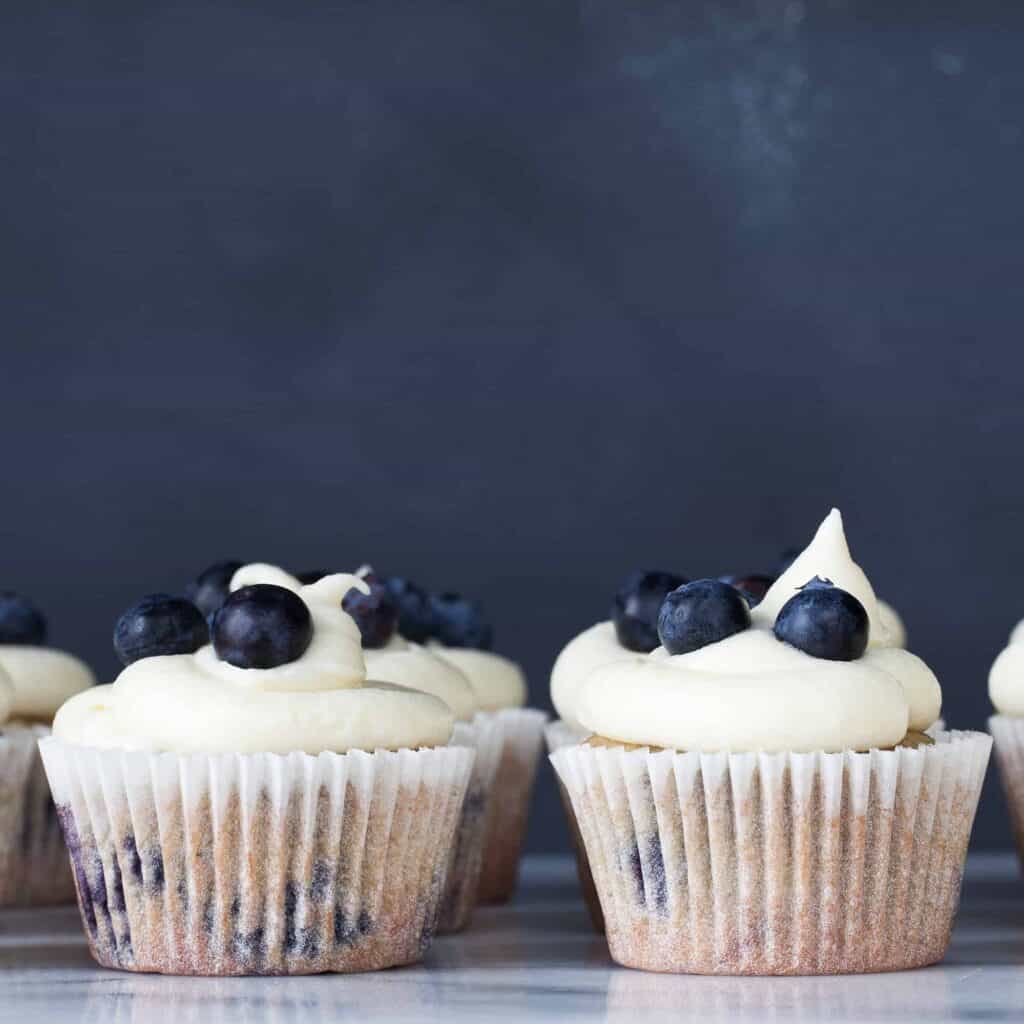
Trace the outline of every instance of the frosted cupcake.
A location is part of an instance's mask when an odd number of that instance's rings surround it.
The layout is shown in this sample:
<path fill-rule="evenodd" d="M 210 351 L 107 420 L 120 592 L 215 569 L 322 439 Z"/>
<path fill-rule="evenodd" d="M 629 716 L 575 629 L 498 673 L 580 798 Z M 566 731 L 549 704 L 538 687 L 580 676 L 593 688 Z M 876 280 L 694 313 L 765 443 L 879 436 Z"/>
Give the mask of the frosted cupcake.
<path fill-rule="evenodd" d="M 431 694 L 447 704 L 456 720 L 452 743 L 475 749 L 476 753 L 469 788 L 461 810 L 438 921 L 438 933 L 456 932 L 468 926 L 476 902 L 491 794 L 502 750 L 502 734 L 492 716 L 481 714 L 476 692 L 463 672 L 424 646 L 405 639 L 397 633 L 398 606 L 385 582 L 369 567 L 363 567 L 357 574 L 369 588 L 367 593 L 351 589 L 342 600 L 342 608 L 354 619 L 360 631 L 367 676 L 374 683 L 391 683 Z M 252 565 L 238 574 L 238 581 L 273 583 L 298 592 L 302 589 L 299 579 L 278 568 Z M 302 573 L 303 579 L 311 582 L 323 577 L 319 572 Z M 237 588 L 237 580 L 229 586 Z"/>
<path fill-rule="evenodd" d="M 47 629 L 43 615 L 23 598 L 9 592 L 0 594 L 0 906 L 64 903 L 74 901 L 74 886 L 66 850 L 37 747 L 38 739 L 49 734 L 51 721 L 59 706 L 70 696 L 94 684 L 95 680 L 87 665 L 68 653 L 45 646 Z"/>
<path fill-rule="evenodd" d="M 490 800 L 477 899 L 484 904 L 509 900 L 517 881 L 520 855 L 527 824 L 530 801 L 538 765 L 546 716 L 542 711 L 524 707 L 528 697 L 525 675 L 517 663 L 490 650 L 493 633 L 477 604 L 454 594 L 441 594 L 430 597 L 428 650 L 463 672 L 473 688 L 478 710 L 476 721 L 489 723 L 500 733 L 501 753 Z M 400 596 L 401 632 L 410 617 L 409 582 L 400 580 L 391 583 Z"/>
<path fill-rule="evenodd" d="M 1022 866 L 1024 866 L 1024 620 L 1012 632 L 1007 646 L 996 659 L 989 674 L 989 695 L 996 712 L 989 720 L 989 728 L 994 740 L 995 753 L 1010 813 L 1010 820 Z"/>
<path fill-rule="evenodd" d="M 356 577 L 337 574 L 296 590 L 247 580 L 245 568 L 235 575 L 236 589 L 213 616 L 210 644 L 202 614 L 186 600 L 157 595 L 124 615 L 115 634 L 118 651 L 129 664 L 113 683 L 74 697 L 62 707 L 40 748 L 71 854 L 84 926 L 93 955 L 104 967 L 189 975 L 292 974 L 371 970 L 420 960 L 435 930 L 455 828 L 472 767 L 473 751 L 448 745 L 454 724 L 450 708 L 431 695 L 392 686 L 366 684 L 359 629 L 340 604 L 349 588 L 366 588 Z M 264 578 L 266 567 L 248 567 L 253 578 Z"/>
<path fill-rule="evenodd" d="M 935 677 L 919 658 L 890 644 L 870 583 L 850 557 L 838 512 L 831 513 L 807 548 L 753 608 L 734 587 L 709 579 L 673 590 L 659 611 L 660 648 L 596 668 L 581 684 L 574 709 L 588 740 L 556 751 L 551 757 L 573 804 L 600 898 L 612 957 L 624 965 L 657 971 L 732 974 L 825 974 L 904 969 L 937 962 L 946 950 L 958 901 L 963 865 L 990 748 L 985 734 L 957 732 L 924 735 L 940 711 L 941 693 Z"/>

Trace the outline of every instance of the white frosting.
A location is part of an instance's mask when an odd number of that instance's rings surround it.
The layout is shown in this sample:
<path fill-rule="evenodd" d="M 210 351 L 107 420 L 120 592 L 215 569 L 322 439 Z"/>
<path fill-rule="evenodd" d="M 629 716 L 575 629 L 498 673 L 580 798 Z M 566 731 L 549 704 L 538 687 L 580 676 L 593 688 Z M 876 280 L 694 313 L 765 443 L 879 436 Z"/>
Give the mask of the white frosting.
<path fill-rule="evenodd" d="M 877 599 L 878 616 L 884 632 L 888 635 L 890 647 L 905 648 L 907 644 L 907 635 L 905 625 L 901 617 L 895 608 L 881 598 Z"/>
<path fill-rule="evenodd" d="M 450 707 L 457 721 L 469 721 L 480 707 L 474 689 L 466 675 L 453 664 L 424 647 L 405 640 L 395 634 L 384 648 L 364 649 L 367 674 L 372 681 L 384 681 L 412 688 L 438 697 Z"/>
<path fill-rule="evenodd" d="M 65 741 L 86 745 L 192 753 L 197 752 L 274 753 L 367 750 L 440 745 L 448 742 L 454 725 L 451 710 L 434 696 L 385 684 L 367 686 L 358 625 L 341 607 L 342 596 L 353 587 L 366 590 L 363 581 L 341 573 L 304 587 L 292 578 L 290 587 L 307 603 L 313 622 L 313 639 L 302 657 L 271 669 L 242 669 L 219 660 L 209 644 L 193 654 L 147 658 L 128 665 L 111 686 L 78 695 L 60 709 L 54 723 L 54 734 Z M 280 570 L 258 565 L 241 568 L 231 583 L 234 589 L 252 583 L 284 584 Z"/>
<path fill-rule="evenodd" d="M 1007 647 L 999 654 L 992 666 L 989 676 L 989 694 L 993 705 L 1000 714 L 1016 717 L 1024 717 L 1024 620 L 1012 631 Z"/>
<path fill-rule="evenodd" d="M 12 710 L 14 706 L 15 694 L 14 685 L 5 671 L 0 666 L 0 726 L 7 722 L 11 715 Z"/>
<path fill-rule="evenodd" d="M 630 651 L 619 643 L 613 621 L 604 621 L 596 624 L 575 637 L 560 653 L 552 669 L 550 682 L 552 702 L 561 719 L 576 730 L 582 729 L 575 712 L 576 699 L 581 683 L 597 668 L 604 664 L 636 657 L 636 652 Z"/>
<path fill-rule="evenodd" d="M 524 706 L 527 699 L 527 686 L 525 677 L 520 667 L 510 659 L 492 652 L 469 648 L 448 647 L 432 641 L 428 649 L 459 669 L 465 674 L 473 688 L 479 709 L 485 711 Z"/>
<path fill-rule="evenodd" d="M 697 751 L 827 751 L 860 750 L 897 745 L 909 728 L 922 730 L 936 720 L 942 700 L 938 682 L 925 664 L 909 652 L 887 646 L 890 636 L 879 623 L 875 595 L 862 571 L 851 561 L 838 512 L 832 511 L 810 544 L 752 612 L 752 628 L 690 653 L 671 656 L 662 647 L 648 655 L 635 654 L 597 667 L 578 686 L 574 713 L 586 730 L 619 741 Z M 857 595 L 870 617 L 872 645 L 860 659 L 841 662 L 815 658 L 776 639 L 771 631 L 777 611 L 802 585 L 817 574 Z"/>
<path fill-rule="evenodd" d="M 0 645 L 0 666 L 12 683 L 14 692 L 13 703 L 10 713 L 10 718 L 49 722 L 62 704 L 71 696 L 94 685 L 97 680 L 86 664 L 77 658 L 60 650 L 31 645 Z"/>

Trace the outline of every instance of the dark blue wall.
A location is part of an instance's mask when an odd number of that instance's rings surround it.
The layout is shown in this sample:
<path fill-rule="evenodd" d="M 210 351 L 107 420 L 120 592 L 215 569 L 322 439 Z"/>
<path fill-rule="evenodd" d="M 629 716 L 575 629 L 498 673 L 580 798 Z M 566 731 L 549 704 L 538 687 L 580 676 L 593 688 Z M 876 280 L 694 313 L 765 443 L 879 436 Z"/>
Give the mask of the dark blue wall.
<path fill-rule="evenodd" d="M 953 723 L 983 725 L 987 667 L 1024 609 L 1021 190 L 1024 173 L 1024 17 L 1019 4 L 830 0 L 647 4 L 402 3 L 156 5 L 11 3 L 0 13 L 2 452 L 0 579 L 48 608 L 55 640 L 88 656 L 105 677 L 115 669 L 108 638 L 115 613 L 142 591 L 177 587 L 215 557 L 260 557 L 297 566 L 366 561 L 482 596 L 498 624 L 499 647 L 525 661 L 539 703 L 554 653 L 573 632 L 602 616 L 617 577 L 636 565 L 665 565 L 692 574 L 770 566 L 780 548 L 805 539 L 833 502 L 844 508 L 855 551 L 883 594 L 904 610 L 914 646 L 941 674 Z M 990 788 L 979 826 L 979 843 L 1008 843 L 997 786 Z M 536 847 L 563 843 L 549 779 L 534 829 Z"/>

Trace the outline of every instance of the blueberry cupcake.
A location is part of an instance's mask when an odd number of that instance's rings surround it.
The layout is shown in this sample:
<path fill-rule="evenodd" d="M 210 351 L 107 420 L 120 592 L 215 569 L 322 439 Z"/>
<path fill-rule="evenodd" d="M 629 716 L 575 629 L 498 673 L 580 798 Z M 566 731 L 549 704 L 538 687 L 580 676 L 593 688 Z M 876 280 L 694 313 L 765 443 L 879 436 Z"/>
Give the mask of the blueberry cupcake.
<path fill-rule="evenodd" d="M 398 605 L 385 580 L 370 567 L 362 567 L 357 574 L 369 588 L 367 593 L 351 589 L 342 600 L 342 608 L 354 619 L 360 631 L 367 676 L 373 684 L 388 683 L 429 693 L 446 703 L 456 718 L 452 743 L 477 751 L 468 790 L 462 807 L 451 854 L 446 887 L 439 914 L 437 929 L 441 934 L 459 931 L 468 926 L 476 903 L 488 817 L 489 802 L 502 751 L 502 735 L 494 718 L 481 712 L 476 693 L 463 672 L 421 644 L 405 639 L 398 632 Z M 277 568 L 251 566 L 237 575 L 239 580 L 273 582 L 299 592 L 300 580 Z M 308 583 L 321 578 L 325 574 L 307 571 L 300 576 Z M 211 578 L 210 570 L 199 579 Z"/>
<path fill-rule="evenodd" d="M 669 593 L 658 612 L 659 648 L 595 668 L 580 685 L 573 710 L 588 739 L 556 750 L 551 758 L 572 802 L 602 906 L 612 958 L 625 965 L 653 971 L 720 974 L 828 974 L 906 969 L 936 962 L 944 956 L 958 903 L 963 866 L 992 740 L 983 733 L 953 732 L 925 735 L 939 715 L 942 691 L 922 660 L 890 644 L 870 583 L 850 556 L 838 511 L 832 511 L 809 546 L 754 605 L 736 588 L 719 580 L 696 580 Z"/>
<path fill-rule="evenodd" d="M 46 618 L 24 598 L 10 592 L 0 594 L 0 906 L 66 903 L 74 901 L 74 887 L 68 857 L 38 750 L 38 740 L 49 733 L 54 713 L 68 697 L 96 683 L 88 666 L 70 654 L 46 646 Z"/>
<path fill-rule="evenodd" d="M 520 857 L 547 716 L 543 712 L 525 707 L 528 695 L 525 675 L 517 663 L 490 650 L 493 632 L 476 603 L 453 593 L 430 595 L 424 618 L 422 600 L 406 579 L 390 581 L 400 607 L 400 633 L 408 638 L 406 628 L 421 633 L 425 630 L 428 650 L 463 672 L 473 688 L 478 710 L 476 721 L 491 723 L 500 733 L 501 753 L 490 799 L 478 893 L 479 903 L 492 903 L 508 901 L 516 885 Z"/>
<path fill-rule="evenodd" d="M 989 720 L 989 728 L 994 740 L 994 750 L 1010 813 L 1010 820 L 1022 866 L 1024 866 L 1024 620 L 1011 633 L 1007 647 L 996 658 L 989 675 L 989 695 L 996 712 Z"/>
<path fill-rule="evenodd" d="M 104 966 L 136 971 L 191 975 L 300 974 L 373 970 L 420 960 L 435 930 L 458 816 L 472 769 L 473 750 L 449 745 L 454 722 L 450 708 L 432 695 L 392 686 L 367 684 L 358 626 L 340 605 L 349 589 L 367 590 L 362 580 L 338 573 L 296 590 L 272 583 L 273 567 L 257 566 L 235 573 L 235 589 L 207 622 L 198 608 L 183 598 L 155 595 L 121 616 L 114 643 L 127 666 L 113 683 L 78 695 L 63 705 L 40 748 L 72 859 L 82 919 L 93 956 Z"/>

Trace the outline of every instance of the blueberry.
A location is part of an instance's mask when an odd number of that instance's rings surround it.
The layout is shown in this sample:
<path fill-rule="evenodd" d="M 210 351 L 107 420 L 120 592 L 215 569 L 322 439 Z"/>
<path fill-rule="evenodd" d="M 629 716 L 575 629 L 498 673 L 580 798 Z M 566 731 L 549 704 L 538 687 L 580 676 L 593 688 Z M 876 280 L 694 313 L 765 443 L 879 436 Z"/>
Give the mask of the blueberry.
<path fill-rule="evenodd" d="M 342 600 L 342 608 L 356 621 L 361 633 L 363 647 L 368 648 L 380 648 L 385 646 L 394 634 L 398 621 L 398 607 L 389 589 L 382 579 L 373 572 L 368 572 L 361 576 L 370 589 L 370 594 L 365 594 L 355 589 L 350 590 Z"/>
<path fill-rule="evenodd" d="M 435 635 L 438 625 L 428 593 L 409 579 L 395 576 L 386 578 L 386 583 L 396 603 L 398 611 L 398 630 L 403 637 L 415 643 L 423 643 Z"/>
<path fill-rule="evenodd" d="M 727 638 L 748 628 L 751 622 L 749 606 L 741 593 L 731 585 L 712 579 L 703 579 L 689 583 L 674 590 L 666 597 L 659 614 L 658 633 L 662 644 L 670 654 L 688 653 Z"/>
<path fill-rule="evenodd" d="M 0 644 L 41 646 L 46 642 L 47 626 L 44 616 L 27 599 L 13 592 L 0 592 Z"/>
<path fill-rule="evenodd" d="M 196 606 L 183 598 L 165 594 L 152 594 L 144 597 L 120 616 L 115 626 L 113 640 L 115 651 L 122 664 L 127 665 L 144 658 L 156 656 L 192 653 L 208 642 L 209 636 L 206 620 Z"/>
<path fill-rule="evenodd" d="M 211 632 L 214 649 L 220 659 L 240 668 L 268 669 L 297 660 L 309 646 L 313 635 L 313 624 L 308 608 L 299 596 L 286 588 L 269 584 L 258 584 L 240 588 L 232 593 L 214 615 Z"/>
<path fill-rule="evenodd" d="M 739 590 L 747 600 L 751 609 L 761 602 L 768 590 L 774 582 L 774 578 L 766 575 L 759 574 L 739 575 L 732 574 L 718 577 L 719 580 L 732 586 Z"/>
<path fill-rule="evenodd" d="M 859 658 L 868 647 L 869 621 L 864 607 L 854 595 L 833 585 L 828 581 L 816 577 L 801 588 L 779 611 L 774 627 L 776 637 L 814 657 L 837 661 L 850 661 Z"/>
<path fill-rule="evenodd" d="M 687 578 L 674 573 L 659 571 L 637 571 L 628 576 L 615 593 L 611 614 L 619 643 L 630 650 L 647 653 L 658 647 L 658 616 L 663 601 L 670 592 L 687 583 Z"/>
<path fill-rule="evenodd" d="M 449 592 L 431 596 L 430 603 L 431 611 L 436 623 L 436 637 L 446 646 L 487 650 L 492 646 L 493 632 L 491 625 L 484 620 L 482 610 L 477 603 L 454 593 Z"/>
<path fill-rule="evenodd" d="M 185 596 L 209 619 L 222 605 L 230 593 L 230 582 L 235 573 L 244 563 L 232 560 L 228 560 L 213 564 L 201 573 L 196 580 L 186 587 Z"/>

